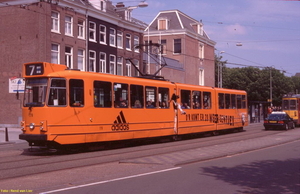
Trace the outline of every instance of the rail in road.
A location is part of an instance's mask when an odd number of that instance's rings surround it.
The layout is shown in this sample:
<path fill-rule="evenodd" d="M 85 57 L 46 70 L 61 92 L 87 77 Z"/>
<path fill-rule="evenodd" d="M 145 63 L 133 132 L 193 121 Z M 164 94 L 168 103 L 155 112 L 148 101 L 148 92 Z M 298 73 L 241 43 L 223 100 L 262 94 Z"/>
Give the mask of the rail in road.
<path fill-rule="evenodd" d="M 140 144 L 130 147 L 121 145 L 118 149 L 112 149 L 92 151 L 82 152 L 51 152 L 43 150 L 29 150 L 27 144 L 11 144 L 0 147 L 0 172 L 0 180 L 50 172 L 76 168 L 93 165 L 115 162 L 126 163 L 165 164 L 169 164 L 174 166 L 229 155 L 262 148 L 293 141 L 300 139 L 300 129 L 285 131 L 264 131 L 261 123 L 249 125 L 245 131 L 215 136 L 211 136 L 190 138 L 180 141 L 160 143 L 156 142 L 153 144 Z"/>

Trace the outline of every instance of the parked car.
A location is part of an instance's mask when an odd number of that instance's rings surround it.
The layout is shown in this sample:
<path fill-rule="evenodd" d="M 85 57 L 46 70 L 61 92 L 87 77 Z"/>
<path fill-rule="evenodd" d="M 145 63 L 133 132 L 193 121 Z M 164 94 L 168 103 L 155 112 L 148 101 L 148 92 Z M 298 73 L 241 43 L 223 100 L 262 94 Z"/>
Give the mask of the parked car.
<path fill-rule="evenodd" d="M 264 120 L 264 124 L 265 130 L 272 129 L 285 129 L 283 130 L 293 129 L 295 128 L 295 124 L 294 123 L 293 118 L 292 118 L 285 112 L 273 112 Z"/>

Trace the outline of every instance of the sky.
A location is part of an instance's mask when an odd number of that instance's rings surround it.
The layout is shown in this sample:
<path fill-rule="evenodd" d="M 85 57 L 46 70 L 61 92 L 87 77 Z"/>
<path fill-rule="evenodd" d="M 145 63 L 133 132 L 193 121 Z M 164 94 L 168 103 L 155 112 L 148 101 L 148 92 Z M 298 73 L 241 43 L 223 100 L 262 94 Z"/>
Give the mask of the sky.
<path fill-rule="evenodd" d="M 148 7 L 144 8 L 138 8 L 133 10 L 133 17 L 146 23 L 150 24 L 160 11 L 171 10 L 179 10 L 189 16 L 199 21 L 202 20 L 204 26 L 204 30 L 208 35 L 210 39 L 216 42 L 216 55 L 222 56 L 222 61 L 228 61 L 227 67 L 243 67 L 247 66 L 264 67 L 272 67 L 285 73 L 286 76 L 294 76 L 298 71 L 300 74 L 300 0 L 287 1 L 279 0 L 185 0 L 146 0 Z M 120 0 L 127 6 L 136 6 L 140 1 L 130 0 Z M 112 0 L 113 4 L 120 2 Z"/>

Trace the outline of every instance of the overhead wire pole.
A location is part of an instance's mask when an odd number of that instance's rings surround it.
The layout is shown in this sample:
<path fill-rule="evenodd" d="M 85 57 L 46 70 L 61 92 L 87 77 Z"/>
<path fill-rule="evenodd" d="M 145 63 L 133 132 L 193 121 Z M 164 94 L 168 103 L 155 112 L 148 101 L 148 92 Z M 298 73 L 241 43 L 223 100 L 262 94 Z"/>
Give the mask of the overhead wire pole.
<path fill-rule="evenodd" d="M 222 84 L 223 80 L 222 82 L 222 78 L 223 70 L 222 72 L 223 68 L 223 65 L 220 60 L 220 54 L 225 53 L 225 51 L 220 51 L 218 54 L 218 65 L 217 63 L 218 67 L 218 88 L 222 88 L 223 87 Z"/>

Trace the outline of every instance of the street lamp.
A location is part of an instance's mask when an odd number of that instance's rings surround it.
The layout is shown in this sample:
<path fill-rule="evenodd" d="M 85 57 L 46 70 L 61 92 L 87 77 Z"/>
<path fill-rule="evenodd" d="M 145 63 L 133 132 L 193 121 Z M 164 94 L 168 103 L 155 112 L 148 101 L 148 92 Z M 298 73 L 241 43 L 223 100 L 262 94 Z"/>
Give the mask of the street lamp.
<path fill-rule="evenodd" d="M 225 53 L 225 51 L 220 51 L 218 54 L 218 88 L 222 88 L 222 73 L 223 65 L 220 61 L 220 54 Z"/>
<path fill-rule="evenodd" d="M 272 89 L 273 91 L 272 86 L 272 72 L 271 74 L 272 70 L 270 68 L 270 96 L 271 106 L 273 106 L 272 101 L 273 100 L 272 97 Z"/>
<path fill-rule="evenodd" d="M 138 8 L 143 8 L 148 7 L 148 3 L 144 1 L 141 1 L 138 5 L 134 6 L 130 6 L 126 7 L 125 6 L 123 2 L 118 2 L 116 5 L 116 9 L 117 7 L 116 11 L 130 10 Z"/>
<path fill-rule="evenodd" d="M 123 2 L 118 2 L 115 7 L 116 7 L 115 11 L 119 14 L 120 17 L 126 20 L 131 21 L 131 13 L 133 9 L 140 8 L 144 8 L 148 6 L 148 3 L 144 1 L 141 1 L 138 5 L 134 6 L 130 6 L 126 7 L 125 6 Z"/>

